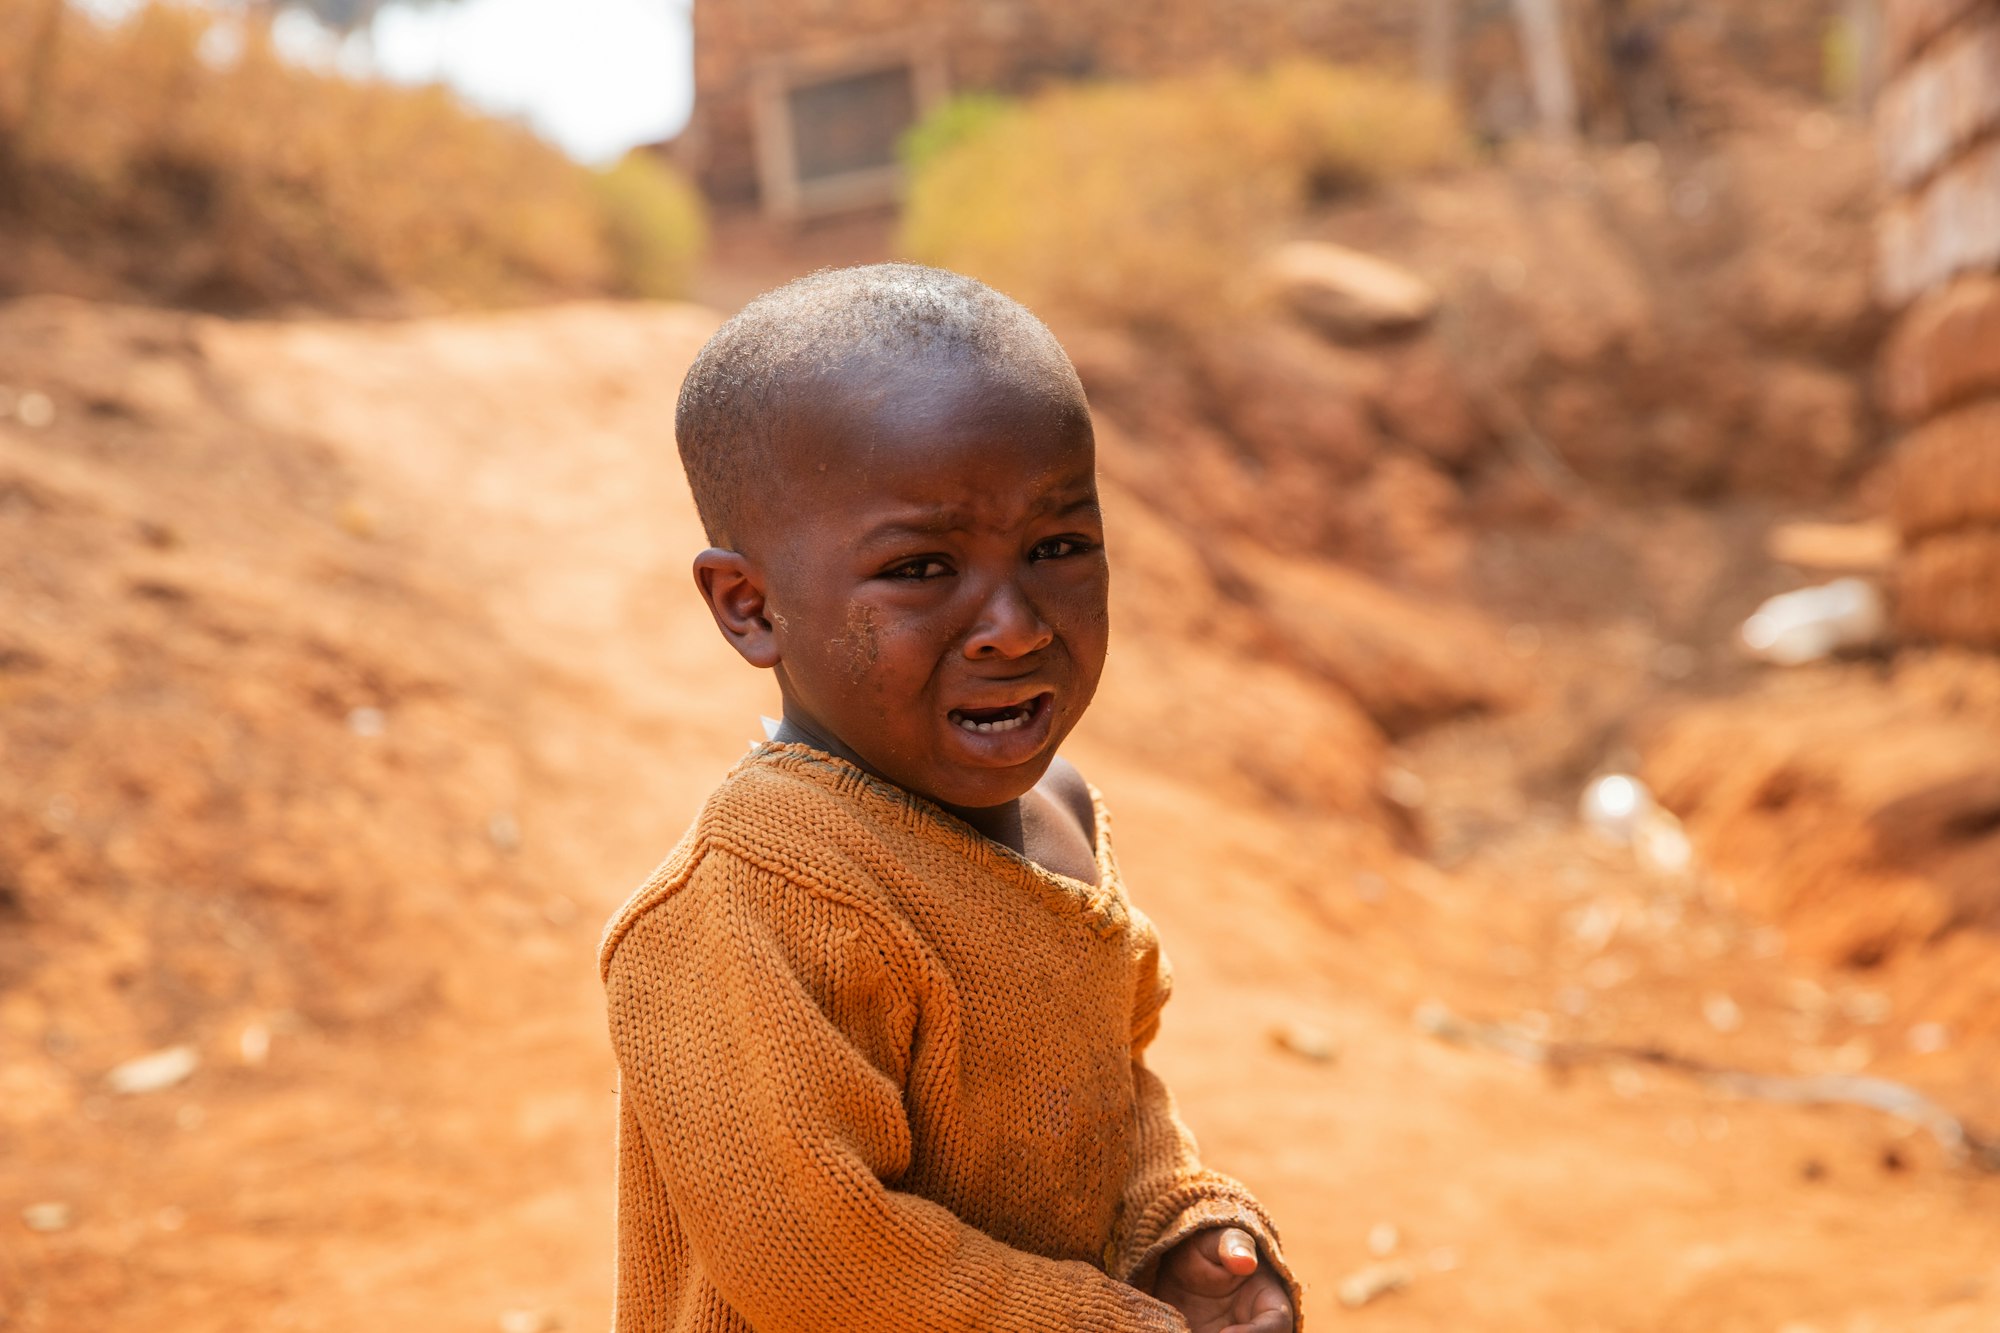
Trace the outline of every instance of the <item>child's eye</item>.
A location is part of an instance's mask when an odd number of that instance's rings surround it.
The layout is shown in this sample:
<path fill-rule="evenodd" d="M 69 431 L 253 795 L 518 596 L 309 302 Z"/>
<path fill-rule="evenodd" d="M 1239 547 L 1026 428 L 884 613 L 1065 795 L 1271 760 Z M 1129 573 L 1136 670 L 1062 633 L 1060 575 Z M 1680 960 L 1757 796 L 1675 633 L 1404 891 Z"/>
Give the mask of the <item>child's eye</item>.
<path fill-rule="evenodd" d="M 1055 559 L 1075 555 L 1091 549 L 1091 544 L 1083 539 L 1074 537 L 1057 537 L 1044 540 L 1036 545 L 1030 553 L 1030 560 Z"/>
<path fill-rule="evenodd" d="M 935 557 L 919 557 L 894 566 L 884 572 L 884 577 L 896 580 L 911 581 L 923 581 L 943 576 L 951 572 L 945 562 Z"/>

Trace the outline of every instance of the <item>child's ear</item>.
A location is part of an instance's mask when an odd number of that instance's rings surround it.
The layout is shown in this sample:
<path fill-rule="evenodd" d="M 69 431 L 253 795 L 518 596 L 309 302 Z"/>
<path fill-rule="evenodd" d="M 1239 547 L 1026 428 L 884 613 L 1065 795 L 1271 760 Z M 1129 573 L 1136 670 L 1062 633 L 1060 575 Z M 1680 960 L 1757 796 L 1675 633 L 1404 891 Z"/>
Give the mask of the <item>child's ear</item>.
<path fill-rule="evenodd" d="M 762 669 L 776 666 L 781 656 L 770 619 L 766 616 L 766 597 L 762 576 L 741 553 L 711 547 L 696 555 L 693 567 L 694 578 L 723 635 L 747 662 Z"/>

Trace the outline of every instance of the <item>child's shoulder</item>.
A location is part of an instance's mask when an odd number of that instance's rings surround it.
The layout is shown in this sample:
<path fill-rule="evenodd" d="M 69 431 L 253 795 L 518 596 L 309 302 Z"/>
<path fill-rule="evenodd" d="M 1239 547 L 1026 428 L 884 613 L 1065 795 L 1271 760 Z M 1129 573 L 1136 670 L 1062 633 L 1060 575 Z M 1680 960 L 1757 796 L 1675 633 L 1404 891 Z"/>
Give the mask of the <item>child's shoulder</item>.
<path fill-rule="evenodd" d="M 1089 841 L 1095 843 L 1098 818 L 1098 795 L 1076 767 L 1065 757 L 1057 755 L 1036 788 L 1058 810 L 1068 819 L 1073 820 L 1078 831 Z"/>
<path fill-rule="evenodd" d="M 773 891 L 788 886 L 811 895 L 859 905 L 869 877 L 868 858 L 857 849 L 882 822 L 870 819 L 867 801 L 857 801 L 844 772 L 801 747 L 762 745 L 722 778 L 680 840 L 609 920 L 600 948 L 600 960 L 606 967 L 621 940 L 643 917 L 679 897 L 699 878 L 724 893 L 733 885 L 745 891 L 752 909 L 775 902 Z"/>

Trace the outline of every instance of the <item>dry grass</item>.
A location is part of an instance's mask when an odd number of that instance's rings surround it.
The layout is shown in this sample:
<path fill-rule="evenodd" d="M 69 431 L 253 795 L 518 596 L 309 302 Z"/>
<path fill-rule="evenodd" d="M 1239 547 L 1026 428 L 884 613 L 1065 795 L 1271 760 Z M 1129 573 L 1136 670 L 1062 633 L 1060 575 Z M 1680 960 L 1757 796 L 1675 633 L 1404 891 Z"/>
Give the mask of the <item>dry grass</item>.
<path fill-rule="evenodd" d="M 913 176 L 902 240 L 912 256 L 976 274 L 1034 305 L 1142 324 L 1175 324 L 1206 317 L 1230 303 L 1246 258 L 1286 230 L 1313 200 L 1371 188 L 1390 178 L 1451 164 L 1469 151 L 1462 128 L 1447 102 L 1419 86 L 1389 76 L 1302 62 L 1255 74 L 1216 74 L 1147 83 L 1064 88 L 1012 106 L 949 107 L 912 135 L 908 156 Z"/>
<path fill-rule="evenodd" d="M 253 27 L 233 54 L 215 41 L 217 18 L 187 5 L 157 3 L 112 29 L 67 11 L 51 41 L 48 0 L 0 0 L 0 226 L 18 248 L 59 252 L 92 271 L 116 270 L 124 285 L 151 298 L 236 309 L 295 304 L 341 307 L 381 297 L 416 297 L 433 303 L 487 305 L 614 290 L 671 295 L 701 242 L 699 215 L 677 183 L 622 168 L 604 183 L 520 126 L 477 115 L 441 89 L 410 89 L 316 74 L 282 62 Z"/>

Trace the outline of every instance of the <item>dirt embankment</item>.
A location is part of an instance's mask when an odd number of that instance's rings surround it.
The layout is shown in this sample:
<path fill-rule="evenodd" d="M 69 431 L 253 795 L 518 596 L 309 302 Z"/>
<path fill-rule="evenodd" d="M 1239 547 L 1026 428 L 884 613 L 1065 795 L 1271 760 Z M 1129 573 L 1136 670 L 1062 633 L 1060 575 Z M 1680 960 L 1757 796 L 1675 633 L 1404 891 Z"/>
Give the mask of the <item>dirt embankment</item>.
<path fill-rule="evenodd" d="M 1783 503 L 1822 503 L 1847 493 L 1880 460 L 1883 428 L 1867 387 L 1884 321 L 1871 303 L 1871 221 L 1877 200 L 1872 147 L 1862 126 L 1818 109 L 1771 98 L 1754 126 L 1702 142 L 1586 149 L 1572 156 L 1516 147 L 1505 164 L 1397 186 L 1377 199 L 1322 211 L 1310 234 L 1399 262 L 1442 296 L 1441 314 L 1417 336 L 1338 347 L 1283 319 L 1227 323 L 1187 339 L 1073 338 L 1092 394 L 1145 450 L 1144 458 L 1110 458 L 1152 503 L 1192 527 L 1227 525 L 1273 549 L 1333 556 L 1403 583 L 1451 589 L 1463 573 L 1468 527 L 1560 522 L 1571 500 L 1760 497 Z"/>
<path fill-rule="evenodd" d="M 1802 579 L 1762 553 L 1776 500 L 1748 462 L 1761 416 L 1680 363 L 1715 327 L 1679 322 L 1749 277 L 1653 270 L 1598 232 L 1604 200 L 1495 176 L 1467 183 L 1509 244 L 1384 243 L 1446 291 L 1446 315 L 1421 340 L 1356 351 L 1278 325 L 1162 355 L 1132 338 L 1073 339 L 1103 416 L 1118 636 L 1102 697 L 1073 749 L 1118 812 L 1122 859 L 1182 978 L 1158 1057 L 1214 1160 L 1268 1196 L 1324 1320 L 1345 1276 L 1387 1262 L 1409 1283 L 1355 1315 L 1383 1328 L 1979 1330 L 2000 1319 L 1994 1183 L 1957 1170 L 1928 1138 L 1870 1112 L 1739 1101 L 1657 1062 L 1617 1056 L 1536 1068 L 1431 1041 L 1443 1010 L 1582 1049 L 1648 1050 L 1764 1073 L 1884 1073 L 1924 1088 L 1981 1127 L 2000 1125 L 1991 998 L 1963 985 L 1932 1007 L 1921 977 L 1981 977 L 1987 820 L 1977 741 L 1995 706 L 1986 664 L 1916 657 L 1765 680 L 1736 658 L 1728 635 L 1759 597 Z M 395 323 L 239 323 L 40 299 L 0 307 L 0 359 L 14 395 L 1 446 L 0 724 L 11 784 L 0 786 L 0 1135 L 32 1151 L 0 1157 L 0 1312 L 24 1330 L 134 1317 L 172 1329 L 590 1327 L 609 1295 L 611 1076 L 591 955 L 597 923 L 664 850 L 772 705 L 767 682 L 732 659 L 685 585 L 698 531 L 666 429 L 679 374 L 715 317 L 692 308 L 569 307 L 520 315 Z M 1697 872 L 1663 877 L 1577 829 L 1575 793 L 1595 771 L 1642 766 L 1691 825 Z M 1631 358 L 1616 445 L 1546 425 L 1548 406 Z M 1738 332 L 1747 360 L 1710 358 L 1763 393 L 1774 358 L 1803 356 L 1835 373 L 1859 342 Z M 1940 943 L 1905 972 L 1856 972 L 1890 871 L 1914 908 L 1889 933 Z M 1356 243 L 1422 215 L 1473 237 L 1478 216 L 1422 191 L 1327 225 Z M 1691 473 L 1654 473 L 1677 404 L 1732 440 Z M 128 1057 L 184 1044 L 194 1070 L 155 1092 L 115 1093 L 106 1076 Z M 1935 798 L 1898 807 L 1883 745 Z M 1591 244 L 1609 255 L 1569 287 L 1558 262 Z M 1528 280 L 1510 293 L 1492 280 L 1517 239 Z M 1866 444 L 1811 483 L 1829 488 L 1868 465 Z M 1827 824 L 1867 804 L 1868 837 Z"/>

